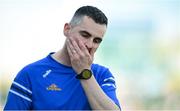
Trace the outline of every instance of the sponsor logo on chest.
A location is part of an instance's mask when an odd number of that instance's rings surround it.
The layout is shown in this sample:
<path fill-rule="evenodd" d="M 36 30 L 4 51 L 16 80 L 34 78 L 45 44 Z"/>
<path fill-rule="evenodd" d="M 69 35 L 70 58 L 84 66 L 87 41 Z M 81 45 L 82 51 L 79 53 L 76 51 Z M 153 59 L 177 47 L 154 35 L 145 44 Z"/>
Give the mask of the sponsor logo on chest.
<path fill-rule="evenodd" d="M 53 83 L 54 84 L 52 84 L 46 88 L 48 91 L 61 91 L 62 89 L 57 86 L 57 85 Z"/>

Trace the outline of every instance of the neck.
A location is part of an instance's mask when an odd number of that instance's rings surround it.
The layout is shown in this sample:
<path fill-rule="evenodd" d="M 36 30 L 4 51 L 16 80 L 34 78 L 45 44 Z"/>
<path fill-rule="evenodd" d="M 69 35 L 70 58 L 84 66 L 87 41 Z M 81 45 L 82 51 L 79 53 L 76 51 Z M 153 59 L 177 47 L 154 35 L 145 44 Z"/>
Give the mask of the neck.
<path fill-rule="evenodd" d="M 71 66 L 71 64 L 68 52 L 67 51 L 66 45 L 64 45 L 62 49 L 53 54 L 52 57 L 54 59 L 58 62 L 62 64 L 67 66 Z"/>

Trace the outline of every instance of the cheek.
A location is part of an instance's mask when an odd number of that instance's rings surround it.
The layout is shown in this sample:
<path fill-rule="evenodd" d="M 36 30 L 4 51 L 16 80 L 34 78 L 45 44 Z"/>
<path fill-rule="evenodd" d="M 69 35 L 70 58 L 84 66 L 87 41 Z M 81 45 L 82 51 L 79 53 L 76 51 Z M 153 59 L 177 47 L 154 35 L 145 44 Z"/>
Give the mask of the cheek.
<path fill-rule="evenodd" d="M 97 50 L 99 46 L 99 44 L 94 44 L 94 49 Z"/>
<path fill-rule="evenodd" d="M 99 45 L 94 48 L 98 49 Z"/>
<path fill-rule="evenodd" d="M 100 42 L 99 44 L 95 43 L 95 47 L 98 48 L 100 46 Z"/>

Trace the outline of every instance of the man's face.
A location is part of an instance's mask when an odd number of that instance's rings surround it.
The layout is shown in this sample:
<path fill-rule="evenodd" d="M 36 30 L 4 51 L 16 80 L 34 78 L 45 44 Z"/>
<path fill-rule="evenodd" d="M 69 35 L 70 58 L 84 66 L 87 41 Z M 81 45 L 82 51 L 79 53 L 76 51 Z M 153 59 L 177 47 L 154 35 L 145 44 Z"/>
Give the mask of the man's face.
<path fill-rule="evenodd" d="M 66 24 L 66 25 L 65 25 L 64 33 L 66 33 L 66 37 L 72 37 L 78 44 L 78 41 L 82 41 L 82 42 L 88 50 L 90 52 L 92 50 L 96 51 L 96 50 L 99 46 L 101 42 L 106 31 L 106 25 L 98 24 L 93 21 L 94 20 L 86 16 L 84 16 L 84 17 L 80 24 L 77 25 L 73 27 L 70 26 L 70 24 Z M 67 28 L 65 27 L 67 26 L 68 27 L 70 28 Z"/>

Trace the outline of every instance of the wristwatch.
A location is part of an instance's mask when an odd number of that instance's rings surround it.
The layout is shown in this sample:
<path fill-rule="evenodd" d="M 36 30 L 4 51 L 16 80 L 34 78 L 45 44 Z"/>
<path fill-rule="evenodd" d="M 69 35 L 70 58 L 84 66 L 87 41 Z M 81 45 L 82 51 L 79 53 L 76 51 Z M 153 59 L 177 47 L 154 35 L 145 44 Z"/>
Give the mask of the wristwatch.
<path fill-rule="evenodd" d="M 84 69 L 80 74 L 76 75 L 76 78 L 79 79 L 86 79 L 84 80 L 90 79 L 92 75 L 92 71 L 88 69 Z"/>

